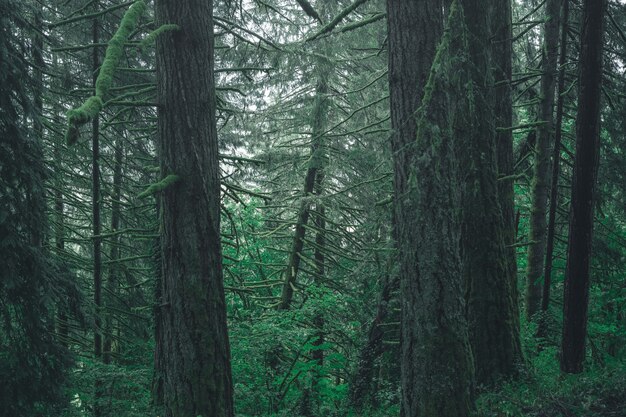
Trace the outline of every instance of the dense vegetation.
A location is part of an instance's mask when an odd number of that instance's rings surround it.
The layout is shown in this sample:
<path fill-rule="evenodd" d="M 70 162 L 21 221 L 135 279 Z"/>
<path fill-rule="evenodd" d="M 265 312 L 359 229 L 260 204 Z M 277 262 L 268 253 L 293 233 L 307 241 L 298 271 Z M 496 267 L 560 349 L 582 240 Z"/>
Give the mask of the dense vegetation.
<path fill-rule="evenodd" d="M 616 0 L 138 0 L 0 0 L 0 382 L 0 417 L 157 416 L 177 417 L 308 416 L 498 417 L 503 416 L 626 416 L 626 83 L 626 5 Z"/>

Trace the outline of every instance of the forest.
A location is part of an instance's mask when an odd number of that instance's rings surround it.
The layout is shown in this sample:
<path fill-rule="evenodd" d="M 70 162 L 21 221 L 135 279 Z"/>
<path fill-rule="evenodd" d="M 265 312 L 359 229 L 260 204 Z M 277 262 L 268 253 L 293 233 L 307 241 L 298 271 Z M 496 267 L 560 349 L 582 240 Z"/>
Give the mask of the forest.
<path fill-rule="evenodd" d="M 613 0 L 0 0 L 0 417 L 471 417 L 625 417 L 626 407 L 626 1 Z"/>

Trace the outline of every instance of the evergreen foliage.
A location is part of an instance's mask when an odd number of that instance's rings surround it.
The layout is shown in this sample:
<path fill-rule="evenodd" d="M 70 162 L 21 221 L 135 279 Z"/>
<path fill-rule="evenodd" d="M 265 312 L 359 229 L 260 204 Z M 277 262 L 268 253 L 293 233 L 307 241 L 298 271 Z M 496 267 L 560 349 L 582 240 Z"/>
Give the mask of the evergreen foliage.
<path fill-rule="evenodd" d="M 175 19 L 158 20 L 155 1 L 0 0 L 0 417 L 121 417 L 170 416 L 164 407 L 164 385 L 169 372 L 163 345 L 190 347 L 166 333 L 162 319 L 172 307 L 171 293 L 163 286 L 169 243 L 162 240 L 163 221 L 168 215 L 180 243 L 191 260 L 171 282 L 203 306 L 220 304 L 227 316 L 230 353 L 204 363 L 231 367 L 236 417 L 400 416 L 407 393 L 401 389 L 408 330 L 425 329 L 411 346 L 423 348 L 411 369 L 426 395 L 411 398 L 439 410 L 462 402 L 478 417 L 622 417 L 626 408 L 626 7 L 610 0 L 605 15 L 598 183 L 594 201 L 588 320 L 581 374 L 568 375 L 559 370 L 574 160 L 583 2 L 570 2 L 567 20 L 562 11 L 565 1 L 513 2 L 510 27 L 490 13 L 506 6 L 504 0 L 421 1 L 417 17 L 409 13 L 411 2 L 402 0 L 213 0 L 215 101 L 207 83 L 183 76 L 171 97 L 180 105 L 166 108 L 157 98 L 157 57 L 168 42 L 177 42 L 180 53 L 207 53 L 208 44 Z M 478 207 L 474 221 L 498 205 L 510 204 L 501 280 L 479 288 L 452 285 L 461 279 L 458 266 L 467 265 L 468 252 L 478 267 L 493 268 L 495 259 L 481 244 L 492 240 L 485 231 L 461 248 L 445 233 L 473 219 L 463 216 Z M 421 43 L 405 43 L 398 55 L 411 81 L 390 99 L 390 82 L 399 82 L 387 59 L 397 39 L 391 39 L 387 5 L 396 5 L 407 23 L 400 35 L 435 34 L 435 65 L 413 52 Z M 554 232 L 550 280 L 542 280 L 541 249 L 529 259 L 529 247 L 543 227 L 535 210 L 537 182 L 553 188 L 554 214 L 545 219 Z M 508 323 L 520 341 L 511 352 L 525 360 L 501 371 L 483 372 L 478 384 L 472 384 L 472 368 L 478 368 L 477 346 L 482 352 L 482 364 L 497 363 L 505 350 L 495 330 L 499 319 Z M 525 320 L 504 315 L 491 290 L 510 276 L 511 308 L 525 312 L 528 271 L 537 274 L 532 302 L 542 311 Z M 187 279 L 197 268 L 209 266 L 222 269 L 225 295 L 223 302 L 204 296 L 207 287 Z M 77 140 L 86 123 L 99 118 L 99 175 L 92 177 L 93 155 L 88 143 Z M 401 285 L 401 254 L 415 249 L 420 288 Z M 176 115 L 189 134 L 165 136 L 159 146 L 157 126 L 166 111 Z M 453 12 L 455 23 L 442 27 L 416 24 L 431 4 L 436 12 Z M 548 75 L 559 77 L 553 101 L 562 100 L 562 112 L 548 130 Z M 397 98 L 423 104 L 393 128 L 390 111 Z M 207 1 L 169 0 L 179 11 L 207 19 Z M 215 103 L 216 149 L 203 150 L 209 135 L 196 136 Z M 407 320 L 405 300 L 418 294 L 431 294 L 416 306 L 415 313 L 439 319 Z M 222 262 L 213 262 L 208 249 L 190 250 L 211 229 L 205 247 L 221 245 Z M 457 319 L 447 322 L 441 317 L 470 298 L 485 310 L 464 307 Z M 558 174 L 551 182 L 538 168 L 537 148 L 550 151 L 542 163 Z M 204 319 L 179 321 L 197 342 Z M 176 168 L 162 161 L 164 146 L 176 146 Z M 100 298 L 95 304 L 94 259 L 100 256 Z M 186 209 L 165 211 L 168 197 L 179 194 Z M 458 347 L 467 345 L 463 329 L 466 321 L 472 348 L 471 364 Z M 180 389 L 204 386 L 189 375 L 181 377 Z M 95 234 L 92 203 L 99 204 L 101 229 Z M 499 219 L 479 222 L 482 229 L 504 229 Z M 203 181 L 206 176 L 188 173 L 213 170 L 220 184 Z M 489 207 L 475 203 L 486 195 L 500 199 Z M 397 131 L 413 131 L 401 146 L 395 140 Z M 219 228 L 203 226 L 219 209 Z M 95 357 L 94 340 L 101 335 L 102 356 Z M 497 144 L 497 174 L 488 142 Z M 407 216 L 409 227 L 398 230 L 398 216 Z M 566 22 L 557 41 L 554 22 Z M 554 150 L 555 129 L 560 128 L 560 147 Z M 399 245 L 401 233 L 415 245 Z M 488 187 L 480 185 L 479 177 L 489 177 Z M 197 209 L 209 199 L 212 210 Z M 104 58 L 94 73 L 94 57 Z M 484 14 L 472 5 L 489 6 Z M 214 345 L 196 351 L 206 355 Z M 554 68 L 555 40 L 559 56 Z M 101 190 L 93 196 L 93 180 Z M 206 36 L 206 27 L 192 27 Z"/>

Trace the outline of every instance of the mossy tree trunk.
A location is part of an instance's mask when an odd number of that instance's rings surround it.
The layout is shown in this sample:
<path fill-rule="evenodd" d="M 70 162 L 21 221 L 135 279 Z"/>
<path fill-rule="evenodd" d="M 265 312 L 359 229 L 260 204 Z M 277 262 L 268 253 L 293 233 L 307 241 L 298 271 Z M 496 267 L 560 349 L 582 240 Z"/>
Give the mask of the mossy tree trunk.
<path fill-rule="evenodd" d="M 517 237 L 514 185 L 514 163 L 513 138 L 511 127 L 513 123 L 512 92 L 512 13 L 510 0 L 494 1 L 492 24 L 492 32 L 493 36 L 492 45 L 495 91 L 496 144 L 498 174 L 498 187 L 499 201 L 501 205 L 506 249 L 508 277 L 510 284 L 510 291 L 513 304 L 515 333 L 519 334 L 519 296 L 517 286 L 517 265 L 515 244 Z"/>
<path fill-rule="evenodd" d="M 394 161 L 394 209 L 399 261 L 402 312 L 401 327 L 401 394 L 401 416 L 465 417 L 470 414 L 473 371 L 463 295 L 463 280 L 459 247 L 461 228 L 459 212 L 461 206 L 456 143 L 453 136 L 457 117 L 467 109 L 456 109 L 458 86 L 453 85 L 459 50 L 464 42 L 464 35 L 461 8 L 456 4 L 451 5 L 451 21 L 435 58 L 436 50 L 443 31 L 443 2 L 436 0 L 409 2 L 398 0 L 388 0 L 389 71 Z"/>
<path fill-rule="evenodd" d="M 542 50 L 542 68 L 540 102 L 538 114 L 538 126 L 535 146 L 531 200 L 529 241 L 527 256 L 526 287 L 525 297 L 526 301 L 526 317 L 529 321 L 539 310 L 541 301 L 546 243 L 547 222 L 546 218 L 550 185 L 550 151 L 554 128 L 553 112 L 556 81 L 559 34 L 560 8 L 561 0 L 547 0 L 545 7 L 544 42 Z"/>
<path fill-rule="evenodd" d="M 213 0 L 156 0 L 156 25 L 175 24 L 179 29 L 161 34 L 157 39 L 158 152 L 162 177 L 175 175 L 180 179 L 161 189 L 161 252 L 163 285 L 161 311 L 164 415 L 168 417 L 230 417 L 234 416 L 230 352 L 227 330 L 220 235 L 220 194 L 214 68 Z"/>
<path fill-rule="evenodd" d="M 600 137 L 603 54 L 603 43 L 604 17 L 607 6 L 607 0 L 584 0 L 582 6 L 582 19 L 578 82 L 578 107 L 576 121 L 576 151 L 573 172 L 568 246 L 564 298 L 564 313 L 561 359 L 560 363 L 562 371 L 568 373 L 582 373 L 584 363 L 588 306 L 593 224 L 593 210 L 600 151 Z"/>
<path fill-rule="evenodd" d="M 510 258 L 504 244 L 508 235 L 503 218 L 497 180 L 496 132 L 499 119 L 494 111 L 497 91 L 493 88 L 494 82 L 490 23 L 496 17 L 492 14 L 494 2 L 490 0 L 461 0 L 465 15 L 464 22 L 467 28 L 468 44 L 467 61 L 462 68 L 466 73 L 466 95 L 469 101 L 465 110 L 466 118 L 455 134 L 463 150 L 460 163 L 462 190 L 462 221 L 463 227 L 461 243 L 470 337 L 475 363 L 477 384 L 490 384 L 500 377 L 514 373 L 521 355 L 517 305 L 510 275 Z"/>

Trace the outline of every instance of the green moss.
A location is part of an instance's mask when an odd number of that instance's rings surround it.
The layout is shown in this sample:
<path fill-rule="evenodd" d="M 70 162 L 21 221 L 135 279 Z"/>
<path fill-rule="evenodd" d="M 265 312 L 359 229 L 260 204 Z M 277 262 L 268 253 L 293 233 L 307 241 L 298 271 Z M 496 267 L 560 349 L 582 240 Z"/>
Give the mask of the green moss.
<path fill-rule="evenodd" d="M 176 175 L 171 174 L 162 179 L 159 183 L 151 184 L 145 191 L 138 195 L 138 198 L 144 198 L 154 194 L 162 191 L 173 184 L 179 181 L 180 177 Z"/>
<path fill-rule="evenodd" d="M 68 128 L 65 137 L 68 145 L 72 145 L 78 140 L 81 126 L 96 117 L 103 107 L 103 99 L 112 85 L 115 70 L 123 54 L 124 44 L 134 29 L 139 18 L 146 7 L 145 1 L 141 0 L 134 3 L 125 14 L 122 20 L 119 28 L 109 43 L 106 51 L 105 58 L 100 69 L 96 82 L 96 94 L 88 99 L 84 104 L 77 108 L 71 110 L 67 113 L 68 121 Z"/>
<path fill-rule="evenodd" d="M 135 28 L 138 21 L 146 6 L 145 2 L 141 0 L 134 3 L 125 14 L 118 29 L 108 44 L 104 60 L 99 73 L 96 83 L 96 95 L 100 97 L 104 97 L 112 85 L 115 70 L 119 63 L 124 51 L 124 44 Z"/>
<path fill-rule="evenodd" d="M 79 128 L 97 115 L 101 109 L 103 105 L 101 98 L 96 96 L 91 96 L 84 104 L 77 108 L 71 110 L 67 112 L 68 122 L 68 129 L 65 136 L 66 141 L 68 145 L 73 145 L 78 139 L 80 131 Z"/>
<path fill-rule="evenodd" d="M 141 41 L 140 46 L 139 46 L 142 50 L 151 44 L 155 42 L 156 38 L 160 35 L 166 32 L 175 31 L 179 30 L 181 28 L 175 24 L 165 24 L 156 29 L 147 35 L 145 39 Z"/>

